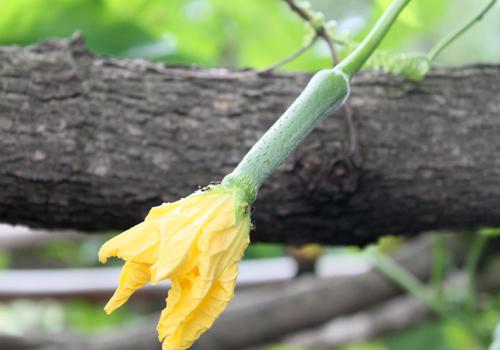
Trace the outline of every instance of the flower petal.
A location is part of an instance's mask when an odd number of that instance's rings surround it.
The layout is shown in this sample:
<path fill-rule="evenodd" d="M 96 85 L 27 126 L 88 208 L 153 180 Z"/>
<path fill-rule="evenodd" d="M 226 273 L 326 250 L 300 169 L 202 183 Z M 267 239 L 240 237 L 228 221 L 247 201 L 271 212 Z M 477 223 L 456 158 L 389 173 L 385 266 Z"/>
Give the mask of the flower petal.
<path fill-rule="evenodd" d="M 189 226 L 181 231 L 176 235 L 171 237 L 162 238 L 159 248 L 160 253 L 158 259 L 154 265 L 152 265 L 150 270 L 153 283 L 157 283 L 162 280 L 168 278 L 187 262 L 186 261 L 191 254 L 189 251 L 193 245 L 193 243 L 197 237 L 198 232 L 195 227 Z M 195 259 L 195 256 L 190 258 Z"/>
<path fill-rule="evenodd" d="M 209 259 L 196 257 L 195 260 L 197 263 L 193 269 L 188 273 L 179 274 L 179 277 L 173 277 L 172 281 L 177 287 L 171 290 L 167 298 L 167 308 L 163 310 L 157 329 L 161 340 L 176 332 L 175 331 L 190 315 L 197 307 L 212 287 L 215 281 L 206 274 L 210 269 L 201 265 L 210 263 Z M 200 254 L 197 250 L 195 254 Z"/>
<path fill-rule="evenodd" d="M 178 205 L 179 201 L 172 203 L 162 203 L 161 205 L 154 207 L 151 208 L 145 219 L 146 220 L 157 218 L 166 214 L 167 214 L 175 209 Z"/>
<path fill-rule="evenodd" d="M 237 226 L 227 230 L 205 232 L 198 242 L 196 252 L 198 260 L 197 267 L 189 274 L 181 274 L 181 278 L 172 278 L 175 287 L 169 293 L 167 300 L 167 308 L 163 311 L 157 328 L 160 340 L 166 339 L 168 344 L 177 344 L 176 347 L 172 345 L 173 349 L 185 349 L 184 345 L 198 338 L 214 321 L 202 315 L 197 316 L 198 312 L 219 315 L 228 303 L 219 304 L 216 300 L 221 300 L 220 294 L 224 291 L 218 291 L 221 287 L 216 285 L 223 283 L 224 290 L 234 289 L 234 284 L 230 289 L 227 282 L 236 283 L 237 267 L 229 269 L 228 266 L 236 266 L 249 242 L 248 235 L 250 226 L 249 219 L 241 221 Z M 193 318 L 200 324 L 194 328 L 189 330 L 188 340 L 182 339 L 183 330 Z M 221 244 L 224 249 L 219 248 Z M 200 244 L 203 239 L 204 243 Z"/>
<path fill-rule="evenodd" d="M 233 297 L 238 273 L 238 269 L 236 264 L 231 264 L 224 272 L 205 296 L 196 309 L 189 316 L 185 321 L 179 324 L 174 333 L 169 334 L 163 342 L 163 349 L 174 350 L 181 350 L 188 349 L 194 341 L 196 341 L 201 335 L 204 332 L 212 326 L 215 320 L 224 310 Z"/>
<path fill-rule="evenodd" d="M 115 292 L 106 305 L 104 309 L 107 314 L 111 314 L 116 309 L 125 303 L 135 291 L 145 286 L 150 281 L 149 265 L 141 263 L 130 262 L 126 262 L 123 267 L 120 276 L 119 285 Z"/>
<path fill-rule="evenodd" d="M 162 231 L 158 259 L 151 269 L 152 282 L 156 283 L 164 279 L 171 277 L 185 264 L 188 259 L 192 260 L 196 259 L 196 251 L 191 249 L 206 223 L 214 219 L 218 214 L 220 208 L 225 208 L 232 199 L 231 195 L 224 193 L 209 196 L 204 193 L 199 196 L 200 202 L 195 204 L 194 200 L 187 203 L 187 207 L 181 207 L 181 212 L 190 214 L 183 218 L 179 216 L 175 217 L 179 220 L 176 224 L 171 224 L 165 223 L 166 229 Z"/>
<path fill-rule="evenodd" d="M 155 283 L 166 278 L 172 279 L 172 286 L 168 294 L 166 307 L 162 312 L 158 327 L 159 337 L 164 349 L 177 350 L 187 349 L 201 334 L 211 326 L 216 318 L 225 308 L 233 296 L 238 271 L 237 264 L 249 242 L 250 219 L 239 191 L 222 186 L 211 186 L 205 191 L 199 191 L 190 196 L 173 203 L 166 203 L 151 209 L 144 221 L 105 243 L 99 253 L 99 259 L 104 263 L 110 256 L 116 256 L 126 261 L 121 273 L 119 286 L 105 308 L 108 314 L 124 303 L 138 289 L 150 282 Z"/>
<path fill-rule="evenodd" d="M 157 259 L 158 244 L 160 240 L 160 231 L 161 217 L 173 211 L 177 206 L 177 202 L 174 203 L 164 203 L 159 206 L 153 207 L 148 214 L 143 222 L 116 236 L 104 243 L 99 252 L 99 261 L 105 263 L 109 257 L 115 256 L 127 261 L 132 261 L 153 264 Z"/>
<path fill-rule="evenodd" d="M 132 261 L 146 263 L 150 264 L 154 263 L 156 257 L 155 250 L 151 248 L 158 244 L 160 236 L 159 235 L 159 224 L 157 219 L 153 220 L 147 220 L 114 237 L 103 244 L 99 251 L 99 260 L 101 263 L 105 263 L 109 257 L 115 256 L 127 261 Z"/>
<path fill-rule="evenodd" d="M 198 242 L 198 248 L 200 252 L 200 260 L 206 259 L 208 262 L 200 261 L 200 274 L 207 276 L 212 279 L 218 279 L 227 267 L 241 260 L 245 250 L 249 243 L 250 219 L 247 217 L 241 219 L 236 226 L 228 230 L 205 232 Z"/>

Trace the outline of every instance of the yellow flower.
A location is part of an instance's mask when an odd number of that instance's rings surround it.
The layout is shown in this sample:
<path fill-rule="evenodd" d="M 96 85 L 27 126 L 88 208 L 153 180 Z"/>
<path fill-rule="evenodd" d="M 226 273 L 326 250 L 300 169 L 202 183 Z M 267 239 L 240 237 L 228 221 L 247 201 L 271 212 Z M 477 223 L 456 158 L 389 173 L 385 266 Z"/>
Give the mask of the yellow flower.
<path fill-rule="evenodd" d="M 155 283 L 168 278 L 172 283 L 167 300 L 167 305 L 161 315 L 157 329 L 164 350 L 180 350 L 189 348 L 198 337 L 211 326 L 233 297 L 238 271 L 237 263 L 241 258 L 249 242 L 250 220 L 249 208 L 241 191 L 235 186 L 216 185 L 197 192 L 188 197 L 173 203 L 168 203 L 152 208 L 143 222 L 106 242 L 99 251 L 99 260 L 104 264 L 109 257 L 119 257 L 125 261 L 120 277 L 119 286 L 105 307 L 108 314 L 126 302 L 135 291 L 150 282 Z"/>

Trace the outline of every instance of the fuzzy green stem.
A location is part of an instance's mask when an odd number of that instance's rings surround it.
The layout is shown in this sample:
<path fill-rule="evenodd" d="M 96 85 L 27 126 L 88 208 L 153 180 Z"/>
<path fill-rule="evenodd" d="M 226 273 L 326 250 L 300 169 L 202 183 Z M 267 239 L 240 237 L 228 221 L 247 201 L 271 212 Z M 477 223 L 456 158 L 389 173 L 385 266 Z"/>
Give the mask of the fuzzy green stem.
<path fill-rule="evenodd" d="M 304 90 L 294 102 L 276 122 L 249 151 L 238 165 L 234 171 L 223 179 L 222 183 L 228 185 L 236 185 L 244 190 L 246 199 L 249 203 L 254 201 L 258 190 L 262 184 L 284 161 L 287 157 L 303 140 L 317 124 L 346 101 L 350 91 L 350 79 L 360 68 L 379 44 L 403 8 L 408 4 L 411 0 L 393 0 L 393 1 L 359 47 L 342 62 L 333 69 L 323 70 L 315 74 Z"/>
<path fill-rule="evenodd" d="M 358 72 L 380 43 L 385 36 L 400 13 L 411 0 L 394 0 L 385 11 L 382 16 L 357 48 L 344 60 L 340 63 L 339 68 L 351 78 Z"/>
<path fill-rule="evenodd" d="M 257 191 L 265 180 L 283 163 L 286 158 L 310 132 L 316 124 L 326 117 L 329 113 L 343 104 L 349 94 L 349 82 L 344 73 L 332 69 L 317 72 L 301 94 L 277 121 L 248 152 L 233 172 L 223 179 L 223 184 L 236 183 L 246 191 L 248 201 L 252 202 L 255 198 Z"/>
<path fill-rule="evenodd" d="M 497 0 L 490 0 L 482 10 L 454 32 L 449 35 L 436 44 L 427 55 L 429 61 L 433 61 L 441 52 L 476 23 L 481 20 L 484 16 L 493 6 Z"/>

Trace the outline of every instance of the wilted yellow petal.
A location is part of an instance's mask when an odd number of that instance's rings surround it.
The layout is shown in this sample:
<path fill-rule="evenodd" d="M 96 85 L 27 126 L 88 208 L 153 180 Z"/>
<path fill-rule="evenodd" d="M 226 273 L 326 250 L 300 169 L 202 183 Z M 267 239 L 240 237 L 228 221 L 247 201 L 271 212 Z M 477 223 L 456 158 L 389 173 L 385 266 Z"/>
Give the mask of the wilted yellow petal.
<path fill-rule="evenodd" d="M 143 222 L 129 229 L 107 241 L 101 248 L 99 252 L 99 258 L 100 262 L 105 263 L 109 257 L 118 257 L 124 260 L 153 264 L 157 259 L 157 254 L 158 244 L 160 237 L 160 223 L 161 216 L 166 214 L 175 209 L 176 203 L 163 203 L 162 205 L 152 208 Z"/>
<path fill-rule="evenodd" d="M 120 276 L 119 285 L 115 292 L 104 308 L 107 314 L 111 313 L 126 302 L 133 293 L 147 284 L 150 278 L 149 271 L 149 265 L 141 263 L 130 262 L 126 262 L 123 267 Z"/>
<path fill-rule="evenodd" d="M 181 212 L 190 215 L 183 218 L 178 216 L 178 225 L 170 225 L 166 222 L 166 228 L 162 234 L 159 251 L 158 259 L 151 269 L 152 282 L 156 283 L 171 276 L 179 267 L 185 264 L 186 260 L 195 252 L 190 252 L 195 239 L 198 237 L 206 222 L 209 222 L 219 215 L 219 209 L 225 211 L 231 204 L 231 196 L 225 193 L 215 193 L 209 197 L 207 193 L 203 193 L 198 196 L 200 203 L 199 207 L 194 207 L 196 196 L 187 197 L 192 200 L 184 204 L 186 205 L 179 206 Z"/>
<path fill-rule="evenodd" d="M 178 234 L 174 236 L 162 238 L 159 248 L 160 253 L 158 259 L 155 264 L 151 266 L 152 283 L 156 283 L 171 276 L 178 268 L 184 265 L 190 254 L 188 252 L 191 248 L 197 236 L 198 231 L 194 228 L 189 226 L 178 232 Z"/>
<path fill-rule="evenodd" d="M 172 278 L 173 284 L 176 284 L 176 288 L 170 291 L 167 300 L 167 307 L 161 314 L 159 323 L 157 328 L 160 340 L 174 333 L 181 323 L 182 324 L 197 307 L 212 287 L 214 281 L 200 275 L 197 268 L 190 274 L 181 276 L 180 278 Z M 169 307 L 171 303 L 175 305 Z"/>
<path fill-rule="evenodd" d="M 225 197 L 223 202 L 217 210 L 216 214 L 206 220 L 202 227 L 204 232 L 225 230 L 233 227 L 236 223 L 235 204 L 231 197 Z"/>
<path fill-rule="evenodd" d="M 233 264 L 226 269 L 219 279 L 215 282 L 213 286 L 196 308 L 184 322 L 178 323 L 174 333 L 168 334 L 163 344 L 163 350 L 183 350 L 189 348 L 201 335 L 204 332 L 211 327 L 215 320 L 224 310 L 234 295 L 234 290 L 238 273 L 237 265 Z"/>
<path fill-rule="evenodd" d="M 119 235 L 104 244 L 99 253 L 100 260 L 104 262 L 109 256 L 116 256 L 126 260 L 120 279 L 120 285 L 105 309 L 109 313 L 124 303 L 134 291 L 150 282 L 154 283 L 167 278 L 171 278 L 172 286 L 168 295 L 166 308 L 162 312 L 158 327 L 159 338 L 164 341 L 163 348 L 171 350 L 183 350 L 188 348 L 204 331 L 210 327 L 232 298 L 238 272 L 236 264 L 241 258 L 249 242 L 250 218 L 247 209 L 248 205 L 237 188 L 218 185 L 199 192 L 173 203 L 167 203 L 152 209 L 142 223 Z"/>
<path fill-rule="evenodd" d="M 151 208 L 145 219 L 146 220 L 148 220 L 156 218 L 161 217 L 171 212 L 177 207 L 179 202 L 174 202 L 176 203 L 162 203 L 161 205 Z"/>
<path fill-rule="evenodd" d="M 249 233 L 251 224 L 249 218 L 243 218 L 235 226 L 230 229 L 217 230 L 211 231 L 204 231 L 198 241 L 198 250 L 204 252 L 209 256 L 221 255 L 225 260 L 221 263 L 226 266 L 230 264 L 231 261 L 239 261 L 241 258 L 245 249 L 249 242 Z"/>
<path fill-rule="evenodd" d="M 109 257 L 118 257 L 125 260 L 152 264 L 156 259 L 156 255 L 154 249 L 150 249 L 158 244 L 160 238 L 159 233 L 159 227 L 158 220 L 147 220 L 116 236 L 104 243 L 99 252 L 99 258 L 100 262 L 105 263 Z"/>
<path fill-rule="evenodd" d="M 173 279 L 174 287 L 169 293 L 167 300 L 167 307 L 162 313 L 158 326 L 160 340 L 166 338 L 167 349 L 185 349 L 200 336 L 202 332 L 210 327 L 214 320 L 226 306 L 229 299 L 223 304 L 220 300 L 227 300 L 220 295 L 230 296 L 223 291 L 233 291 L 237 274 L 236 263 L 240 260 L 249 241 L 248 236 L 250 226 L 249 219 L 244 219 L 235 226 L 223 230 L 203 232 L 198 242 L 197 248 L 198 268 L 191 273 L 182 275 L 179 280 Z M 197 325 L 190 326 L 192 319 Z M 235 266 L 229 269 L 228 266 Z"/>

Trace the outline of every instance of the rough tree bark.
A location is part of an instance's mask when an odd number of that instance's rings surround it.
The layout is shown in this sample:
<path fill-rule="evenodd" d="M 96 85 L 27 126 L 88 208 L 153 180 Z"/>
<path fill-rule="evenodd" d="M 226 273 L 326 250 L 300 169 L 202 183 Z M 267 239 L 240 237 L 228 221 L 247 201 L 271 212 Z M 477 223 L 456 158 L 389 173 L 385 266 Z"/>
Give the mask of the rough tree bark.
<path fill-rule="evenodd" d="M 80 38 L 42 43 L 31 47 L 0 47 L 0 221 L 47 227 L 68 227 L 88 230 L 121 229 L 140 221 L 150 206 L 175 199 L 230 172 L 247 150 L 297 95 L 310 77 L 306 74 L 283 74 L 259 75 L 254 72 L 170 67 L 140 60 L 120 60 L 94 56 L 85 49 Z M 500 65 L 434 69 L 422 83 L 370 72 L 364 73 L 354 80 L 352 106 L 360 141 L 359 152 L 355 157 L 348 156 L 346 125 L 341 112 L 327 119 L 264 186 L 255 205 L 254 216 L 257 228 L 252 240 L 298 243 L 308 241 L 335 243 L 362 244 L 376 239 L 380 234 L 406 234 L 441 228 L 460 229 L 500 223 Z"/>

